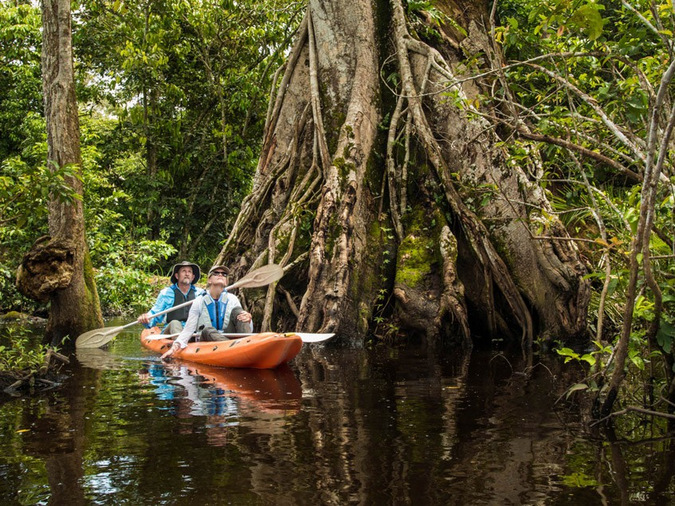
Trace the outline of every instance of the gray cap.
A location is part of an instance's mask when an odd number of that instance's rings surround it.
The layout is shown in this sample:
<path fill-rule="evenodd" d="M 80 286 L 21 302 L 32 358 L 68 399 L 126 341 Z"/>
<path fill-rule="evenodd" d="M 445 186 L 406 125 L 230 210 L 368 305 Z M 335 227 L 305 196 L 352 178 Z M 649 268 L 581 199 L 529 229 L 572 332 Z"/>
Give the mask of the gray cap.
<path fill-rule="evenodd" d="M 214 271 L 218 270 L 222 270 L 223 271 L 229 276 L 230 272 L 229 268 L 225 267 L 227 266 L 219 265 L 215 265 L 209 270 L 208 275 L 210 277 Z"/>

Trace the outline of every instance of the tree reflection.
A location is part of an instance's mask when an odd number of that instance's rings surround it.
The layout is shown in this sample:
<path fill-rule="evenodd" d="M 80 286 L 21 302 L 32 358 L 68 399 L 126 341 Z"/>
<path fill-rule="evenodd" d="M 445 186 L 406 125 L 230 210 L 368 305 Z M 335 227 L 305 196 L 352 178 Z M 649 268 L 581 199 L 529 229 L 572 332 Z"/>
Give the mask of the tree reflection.
<path fill-rule="evenodd" d="M 50 491 L 48 503 L 57 505 L 68 504 L 77 505 L 88 504 L 83 486 L 84 470 L 84 455 L 86 443 L 86 415 L 89 409 L 91 399 L 81 394 L 83 390 L 96 391 L 100 377 L 100 371 L 89 369 L 78 375 L 79 381 L 67 381 L 57 394 L 45 398 L 46 408 L 44 412 L 25 411 L 23 425 L 33 429 L 26 432 L 24 438 L 24 453 L 44 459 L 47 479 Z"/>
<path fill-rule="evenodd" d="M 634 441 L 596 437 L 586 431 L 581 408 L 573 403 L 557 403 L 564 385 L 574 382 L 569 368 L 549 357 L 539 358 L 532 367 L 525 357 L 477 350 L 465 355 L 425 348 L 332 349 L 328 347 L 307 347 L 288 368 L 270 371 L 230 370 L 179 362 L 166 365 L 147 356 L 115 354 L 114 350 L 91 360 L 102 368 L 79 367 L 63 390 L 43 402 L 0 411 L 1 442 L 17 458 L 0 460 L 0 474 L 14 492 L 9 497 L 25 503 L 64 502 L 70 504 L 113 502 L 136 504 L 172 503 L 293 504 L 488 504 L 569 502 L 620 504 L 637 500 L 647 504 L 666 503 L 673 494 L 674 453 L 666 432 L 661 439 Z M 648 435 L 649 428 L 635 426 L 633 434 Z"/>

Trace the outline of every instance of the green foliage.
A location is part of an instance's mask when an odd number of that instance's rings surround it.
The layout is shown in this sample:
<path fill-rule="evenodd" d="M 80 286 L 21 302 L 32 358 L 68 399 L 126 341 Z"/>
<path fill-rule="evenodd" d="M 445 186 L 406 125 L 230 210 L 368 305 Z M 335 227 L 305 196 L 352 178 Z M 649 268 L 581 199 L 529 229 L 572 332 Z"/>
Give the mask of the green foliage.
<path fill-rule="evenodd" d="M 407 10 L 409 14 L 415 14 L 409 20 L 410 24 L 409 28 L 417 35 L 422 38 L 430 40 L 441 39 L 440 32 L 436 29 L 443 24 L 449 25 L 463 36 L 467 36 L 466 30 L 452 18 L 448 16 L 441 10 L 435 7 L 431 1 L 427 0 L 411 0 L 406 3 Z"/>
<path fill-rule="evenodd" d="M 147 273 L 155 267 L 159 259 L 164 259 L 174 254 L 175 250 L 172 246 L 162 241 L 153 241 L 125 242 L 121 240 L 115 243 L 115 250 L 98 258 L 105 261 L 96 271 L 96 282 L 103 312 L 107 314 L 122 314 L 143 312 L 152 306 L 156 292 Z"/>
<path fill-rule="evenodd" d="M 108 315 L 137 314 L 145 311 L 152 306 L 156 294 L 151 285 L 149 276 L 141 271 L 124 267 L 106 266 L 96 272 L 96 280 L 98 292 L 103 313 Z"/>
<path fill-rule="evenodd" d="M 222 1 L 196 4 L 176 0 L 139 4 L 119 3 L 111 7 L 104 2 L 85 1 L 74 32 L 75 48 L 80 64 L 82 92 L 103 115 L 91 114 L 92 141 L 98 151 L 97 165 L 108 185 L 126 195 L 123 207 L 116 209 L 134 237 L 155 240 L 162 239 L 174 245 L 179 256 L 207 262 L 213 259 L 226 235 L 227 225 L 237 214 L 239 203 L 250 188 L 250 181 L 256 166 L 272 71 L 281 64 L 284 51 L 290 42 L 289 35 L 299 21 L 298 6 L 272 0 L 237 2 Z"/>
<path fill-rule="evenodd" d="M 671 322 L 666 319 L 664 319 L 661 323 L 658 331 L 656 337 L 658 345 L 667 353 L 672 353 L 673 349 L 673 342 L 675 339 L 675 327 L 672 322 Z"/>
<path fill-rule="evenodd" d="M 577 30 L 588 37 L 592 41 L 598 39 L 602 34 L 606 20 L 601 17 L 601 12 L 605 7 L 601 4 L 588 2 L 580 6 L 573 11 L 568 21 L 570 27 Z"/>
<path fill-rule="evenodd" d="M 46 142 L 44 142 L 44 120 L 34 115 L 28 115 L 22 123 L 27 139 L 35 143 L 29 145 L 19 153 L 0 160 L 0 242 L 3 246 L 0 250 L 0 308 L 26 311 L 35 309 L 36 305 L 19 294 L 14 285 L 14 271 L 21 256 L 37 238 L 48 233 L 47 227 L 48 203 L 53 196 L 65 203 L 81 197 L 75 194 L 67 182 L 67 178 L 78 177 L 78 172 L 74 166 L 59 167 L 52 165 L 51 171 L 44 163 L 46 156 Z"/>
<path fill-rule="evenodd" d="M 4 262 L 0 262 L 0 308 L 6 311 L 16 311 L 28 313 L 36 313 L 39 309 L 39 304 L 21 295 L 16 288 L 15 283 L 15 268 Z"/>
<path fill-rule="evenodd" d="M 595 345 L 596 349 L 590 352 L 584 353 L 579 353 L 569 348 L 565 347 L 556 349 L 557 354 L 566 358 L 563 362 L 567 363 L 571 361 L 584 362 L 588 363 L 591 366 L 595 366 L 604 357 L 608 357 L 612 350 L 611 346 L 608 346 L 597 340 L 592 343 Z"/>
<path fill-rule="evenodd" d="M 42 113 L 42 89 L 40 65 L 41 29 L 41 9 L 26 4 L 10 5 L 3 3 L 0 7 L 0 88 L 3 92 L 0 96 L 0 186 L 0 243 L 3 247 L 0 251 L 0 263 L 11 263 L 15 252 L 25 250 L 27 244 L 46 232 L 46 199 L 51 191 L 61 194 L 68 193 L 62 178 L 70 174 L 70 168 L 65 168 L 52 174 L 45 165 L 47 151 L 45 122 Z"/>
<path fill-rule="evenodd" d="M 244 195 L 249 191 L 257 160 L 272 76 L 281 64 L 304 5 L 275 0 L 193 3 L 177 0 L 138 3 L 85 0 L 73 5 L 73 40 L 80 119 L 87 238 L 105 312 L 121 312 L 148 305 L 148 272 L 165 272 L 178 257 L 209 264 L 218 251 Z M 13 285 L 14 273 L 23 255 L 39 236 L 47 234 L 47 205 L 51 195 L 74 199 L 63 179 L 74 174 L 71 167 L 46 167 L 46 132 L 42 109 L 41 56 L 41 14 L 39 4 L 1 3 L 0 10 L 0 126 L 0 242 L 0 309 L 29 309 L 37 306 L 19 295 Z"/>
<path fill-rule="evenodd" d="M 35 373 L 43 366 L 48 347 L 40 344 L 33 344 L 29 338 L 33 335 L 32 331 L 22 326 L 4 326 L 0 328 L 0 343 L 9 343 L 7 344 L 0 344 L 0 371 L 5 373 L 12 372 Z"/>
<path fill-rule="evenodd" d="M 3 90 L 0 96 L 0 161 L 28 147 L 24 142 L 26 136 L 31 136 L 33 119 L 42 114 L 42 87 L 40 67 L 41 49 L 41 13 L 39 7 L 24 3 L 2 2 L 0 6 L 0 89 Z"/>
<path fill-rule="evenodd" d="M 563 476 L 562 482 L 569 487 L 581 488 L 582 487 L 596 487 L 598 484 L 597 480 L 591 475 L 588 475 L 577 472 Z"/>
<path fill-rule="evenodd" d="M 601 311 L 604 318 L 603 333 L 596 336 L 596 350 L 588 353 L 578 353 L 568 348 L 557 350 L 566 362 L 584 362 L 598 371 L 615 365 L 608 361 L 611 350 L 604 344 L 615 340 L 621 328 L 630 274 L 628 260 L 640 217 L 642 188 L 638 174 L 644 174 L 647 142 L 655 94 L 672 59 L 672 37 L 675 25 L 672 2 L 639 1 L 628 4 L 575 0 L 504 1 L 498 4 L 498 15 L 502 22 L 494 32 L 506 55 L 504 71 L 509 88 L 493 97 L 481 97 L 502 108 L 502 101 L 516 101 L 519 105 L 518 121 L 528 125 L 529 130 L 555 141 L 534 143 L 524 136 L 515 143 L 505 143 L 510 163 L 528 168 L 534 181 L 544 184 L 556 215 L 547 217 L 547 211 L 532 210 L 539 227 L 533 227 L 533 233 L 545 235 L 551 220 L 559 218 L 573 235 L 585 241 L 577 243 L 591 271 L 588 276 L 593 288 L 590 308 L 592 321 L 598 321 Z M 663 299 L 663 311 L 654 343 L 647 343 L 647 331 L 656 316 L 656 295 L 642 274 L 638 279 L 636 302 L 628 350 L 629 369 L 637 378 L 672 358 L 674 333 L 672 320 L 675 298 L 675 267 L 672 238 L 675 234 L 672 185 L 662 184 L 659 189 L 652 216 L 654 233 L 649 237 L 650 267 Z M 613 163 L 606 163 L 583 153 L 600 153 Z M 667 174 L 673 174 L 673 162 L 667 157 L 664 166 Z M 538 166 L 531 163 L 531 152 L 541 153 Z M 607 292 L 601 306 L 600 293 L 606 285 Z M 593 381 L 579 387 L 594 389 Z M 605 270 L 608 261 L 611 268 L 608 280 Z M 637 258 L 642 265 L 645 259 L 641 253 Z M 669 381 L 665 377 L 653 381 Z"/>

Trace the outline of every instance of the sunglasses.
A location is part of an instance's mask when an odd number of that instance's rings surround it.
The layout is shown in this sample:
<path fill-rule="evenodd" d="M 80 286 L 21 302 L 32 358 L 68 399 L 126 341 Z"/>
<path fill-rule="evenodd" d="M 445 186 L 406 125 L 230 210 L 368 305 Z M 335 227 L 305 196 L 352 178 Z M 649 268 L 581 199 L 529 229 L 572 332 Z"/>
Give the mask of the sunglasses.
<path fill-rule="evenodd" d="M 212 275 L 217 276 L 222 276 L 226 277 L 227 275 L 228 274 L 222 271 L 214 271 L 212 274 Z"/>

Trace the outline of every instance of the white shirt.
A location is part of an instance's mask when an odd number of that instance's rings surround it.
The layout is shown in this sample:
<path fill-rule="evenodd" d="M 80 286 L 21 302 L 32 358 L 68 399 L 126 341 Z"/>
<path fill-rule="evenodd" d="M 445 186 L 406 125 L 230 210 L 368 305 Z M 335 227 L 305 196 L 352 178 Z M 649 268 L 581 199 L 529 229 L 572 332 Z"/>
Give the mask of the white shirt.
<path fill-rule="evenodd" d="M 212 325 L 207 307 L 207 303 L 211 304 L 214 300 L 208 291 L 202 296 L 197 298 L 191 307 L 184 328 L 177 338 L 175 342 L 179 343 L 181 349 L 185 348 L 191 337 L 196 332 L 201 321 L 203 325 Z M 219 301 L 227 302 L 227 307 L 223 321 L 228 324 L 232 309 L 242 306 L 239 300 L 235 295 L 222 291 Z M 253 330 L 253 323 L 249 322 L 251 333 Z"/>

